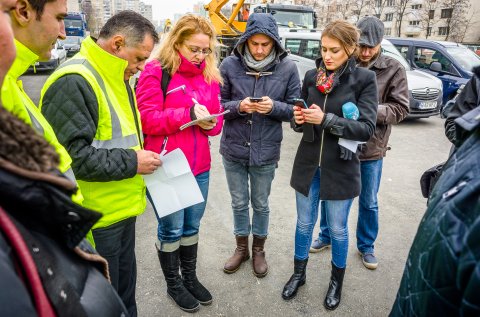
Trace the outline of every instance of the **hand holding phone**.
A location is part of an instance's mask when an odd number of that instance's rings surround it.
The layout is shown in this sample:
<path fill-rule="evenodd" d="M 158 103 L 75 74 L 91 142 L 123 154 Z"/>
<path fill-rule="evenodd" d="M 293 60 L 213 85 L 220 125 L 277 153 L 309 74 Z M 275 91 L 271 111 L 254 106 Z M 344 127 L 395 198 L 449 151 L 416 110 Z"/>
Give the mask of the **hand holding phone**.
<path fill-rule="evenodd" d="M 254 103 L 263 101 L 263 98 L 261 97 L 249 97 L 250 102 Z"/>
<path fill-rule="evenodd" d="M 305 109 L 309 109 L 309 108 L 306 103 L 303 99 L 297 98 L 298 99 L 294 99 L 294 105 Z"/>

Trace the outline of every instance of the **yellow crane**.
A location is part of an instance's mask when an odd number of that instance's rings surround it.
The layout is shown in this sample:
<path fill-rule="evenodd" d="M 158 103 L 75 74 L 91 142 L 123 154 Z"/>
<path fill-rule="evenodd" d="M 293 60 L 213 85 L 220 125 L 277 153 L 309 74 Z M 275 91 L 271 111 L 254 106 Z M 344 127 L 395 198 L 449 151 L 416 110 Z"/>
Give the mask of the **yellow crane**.
<path fill-rule="evenodd" d="M 218 36 L 223 37 L 237 37 L 242 34 L 245 30 L 246 26 L 246 21 L 238 21 L 238 15 L 244 4 L 245 0 L 240 0 L 235 4 L 233 5 L 233 9 L 231 15 L 227 18 L 221 11 L 221 10 L 229 0 L 213 0 L 204 6 L 205 10 L 208 11 L 209 17 L 211 22 L 215 28 Z"/>

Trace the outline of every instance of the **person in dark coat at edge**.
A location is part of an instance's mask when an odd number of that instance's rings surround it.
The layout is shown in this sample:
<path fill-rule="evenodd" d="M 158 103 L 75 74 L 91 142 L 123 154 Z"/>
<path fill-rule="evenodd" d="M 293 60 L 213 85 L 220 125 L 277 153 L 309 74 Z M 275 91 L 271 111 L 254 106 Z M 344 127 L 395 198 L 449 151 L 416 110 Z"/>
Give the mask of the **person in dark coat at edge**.
<path fill-rule="evenodd" d="M 393 124 L 397 124 L 403 120 L 409 112 L 409 96 L 406 71 L 398 61 L 391 57 L 382 54 L 381 45 L 384 33 L 384 26 L 382 21 L 375 17 L 369 15 L 356 23 L 361 33 L 359 42 L 360 50 L 357 60 L 358 65 L 374 71 L 376 75 L 378 95 L 378 107 L 375 133 L 367 143 L 361 146 L 359 155 L 361 174 L 361 192 L 359 198 L 359 208 L 356 234 L 357 240 L 357 248 L 361 256 L 363 265 L 367 268 L 372 270 L 377 268 L 378 262 L 374 250 L 374 243 L 377 237 L 379 229 L 378 218 L 378 200 L 377 196 L 380 185 L 383 163 L 383 159 L 390 148 L 388 144 Z M 318 252 L 330 245 L 330 237 L 327 227 L 323 208 L 320 217 L 320 231 L 318 239 L 313 242 L 310 252 Z"/>
<path fill-rule="evenodd" d="M 466 113 L 475 108 L 480 104 L 480 80 L 477 76 L 473 76 L 469 82 L 468 81 L 461 93 L 458 95 L 452 108 L 448 114 L 445 123 L 445 134 L 452 144 L 457 148 L 463 138 L 460 134 L 460 140 L 457 140 L 457 133 L 455 120 Z M 479 68 L 477 67 L 474 71 L 478 72 Z M 466 132 L 460 129 L 460 133 Z"/>
<path fill-rule="evenodd" d="M 84 237 L 96 221 L 100 218 L 101 214 L 84 208 L 72 201 L 71 196 L 76 190 L 76 185 L 58 171 L 59 157 L 54 148 L 31 128 L 0 105 L 0 310 L 0 316 L 128 316 L 128 312 L 117 294 L 108 281 L 107 261 L 98 255 Z M 0 0 L 0 46 L 2 50 L 2 57 L 0 61 L 0 86 L 15 57 L 15 50 L 9 16 L 9 11 L 15 6 L 15 0 Z"/>
<path fill-rule="evenodd" d="M 454 120 L 456 134 L 455 138 L 457 147 L 443 167 L 441 175 L 434 187 L 428 202 L 428 207 L 419 227 L 408 256 L 400 286 L 390 316 L 394 317 L 401 316 L 480 316 L 480 155 L 480 105 L 478 85 L 480 78 L 480 66 L 474 69 L 475 76 L 468 83 L 457 100 L 464 100 L 465 104 L 458 104 L 459 108 L 477 106 Z"/>
<path fill-rule="evenodd" d="M 253 273 L 260 278 L 267 275 L 268 267 L 265 257 L 264 245 L 268 235 L 269 215 L 270 211 L 268 202 L 271 186 L 280 157 L 281 142 L 283 138 L 282 123 L 290 121 L 293 116 L 293 107 L 294 99 L 300 96 L 300 80 L 295 63 L 287 58 L 287 53 L 281 44 L 276 22 L 271 14 L 255 13 L 248 18 L 246 30 L 236 44 L 233 55 L 226 58 L 219 67 L 225 84 L 221 87 L 221 103 L 229 113 L 224 116 L 224 124 L 220 147 L 229 190 L 231 196 L 234 222 L 234 233 L 236 240 L 236 248 L 233 256 L 228 259 L 224 266 L 224 273 L 235 273 L 242 263 L 249 259 L 248 241 L 250 233 L 253 233 L 252 254 Z M 254 213 L 250 221 L 249 208 L 250 201 Z M 250 99 L 257 96 L 257 101 Z"/>
<path fill-rule="evenodd" d="M 323 305 L 329 310 L 335 310 L 340 303 L 343 281 L 347 263 L 348 245 L 348 217 L 353 199 L 360 194 L 360 163 L 357 154 L 340 144 L 339 138 L 363 142 L 368 141 L 374 133 L 377 113 L 378 98 L 375 73 L 369 70 L 355 66 L 359 36 L 358 29 L 345 21 L 334 21 L 327 25 L 321 36 L 321 56 L 316 62 L 317 68 L 308 71 L 303 82 L 301 97 L 305 100 L 309 108 L 294 107 L 294 130 L 303 133 L 294 162 L 290 184 L 296 190 L 297 222 L 295 235 L 294 272 L 284 288 L 282 294 L 283 299 L 288 300 L 296 296 L 298 288 L 306 283 L 306 269 L 313 230 L 318 216 L 319 204 L 325 210 L 326 220 L 332 241 L 332 268 L 330 282 Z M 358 110 L 359 117 L 344 118 L 344 106 Z"/>

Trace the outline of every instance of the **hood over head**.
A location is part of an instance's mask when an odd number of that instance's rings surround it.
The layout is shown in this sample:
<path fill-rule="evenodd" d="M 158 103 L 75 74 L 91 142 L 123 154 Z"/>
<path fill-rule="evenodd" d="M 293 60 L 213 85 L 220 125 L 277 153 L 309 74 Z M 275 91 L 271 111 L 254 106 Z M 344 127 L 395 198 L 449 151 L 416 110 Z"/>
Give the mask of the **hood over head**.
<path fill-rule="evenodd" d="M 269 13 L 252 13 L 249 17 L 245 31 L 239 39 L 235 46 L 234 50 L 234 54 L 239 57 L 243 59 L 243 55 L 244 51 L 245 43 L 247 39 L 256 34 L 263 34 L 268 36 L 274 40 L 275 44 L 275 48 L 277 52 L 277 58 L 282 59 L 288 55 L 286 51 L 282 46 L 280 37 L 278 31 L 278 27 L 276 21 L 273 16 Z"/>

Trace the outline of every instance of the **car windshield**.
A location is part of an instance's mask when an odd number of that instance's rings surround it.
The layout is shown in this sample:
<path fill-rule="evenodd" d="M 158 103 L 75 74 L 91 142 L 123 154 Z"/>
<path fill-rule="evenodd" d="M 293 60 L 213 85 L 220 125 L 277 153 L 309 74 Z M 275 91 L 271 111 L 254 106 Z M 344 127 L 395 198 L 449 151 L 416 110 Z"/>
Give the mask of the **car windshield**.
<path fill-rule="evenodd" d="M 391 42 L 387 40 L 383 40 L 381 44 L 382 52 L 385 55 L 391 57 L 395 59 L 402 64 L 407 71 L 411 70 L 411 69 L 408 63 L 405 59 L 401 54 Z"/>
<path fill-rule="evenodd" d="M 69 19 L 67 18 L 64 20 L 65 28 L 76 28 L 81 29 L 83 27 L 83 23 L 82 20 L 76 19 Z"/>
<path fill-rule="evenodd" d="M 304 28 L 313 29 L 313 16 L 312 12 L 300 12 L 284 11 L 275 9 L 274 17 L 278 25 L 282 26 L 295 27 L 299 27 Z"/>
<path fill-rule="evenodd" d="M 81 42 L 80 37 L 68 37 L 66 39 L 61 41 L 63 44 L 80 44 Z"/>
<path fill-rule="evenodd" d="M 480 57 L 478 56 L 467 48 L 463 46 L 459 46 L 457 47 L 450 47 L 446 48 L 449 54 L 453 55 L 452 56 L 465 71 L 471 72 L 474 67 L 479 66 L 480 66 Z"/>

